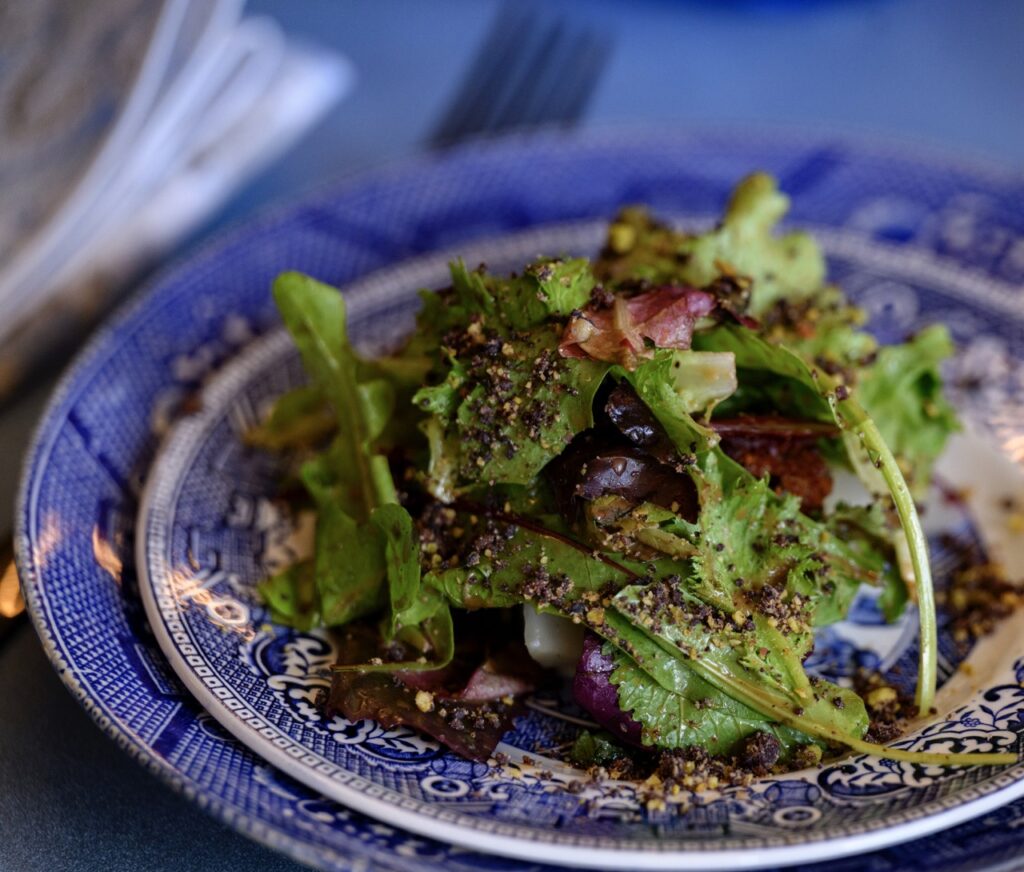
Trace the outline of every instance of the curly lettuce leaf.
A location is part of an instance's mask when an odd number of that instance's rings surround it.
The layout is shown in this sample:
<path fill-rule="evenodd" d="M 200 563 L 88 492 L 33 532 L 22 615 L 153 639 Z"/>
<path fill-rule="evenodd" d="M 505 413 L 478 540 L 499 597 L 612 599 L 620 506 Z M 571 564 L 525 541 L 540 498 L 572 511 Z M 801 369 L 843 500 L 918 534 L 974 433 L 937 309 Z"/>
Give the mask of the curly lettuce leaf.
<path fill-rule="evenodd" d="M 560 331 L 557 325 L 544 324 L 524 334 L 493 328 L 502 352 L 494 357 L 484 357 L 474 348 L 459 356 L 449 355 L 449 366 L 440 384 L 419 390 L 413 401 L 432 416 L 431 468 L 453 472 L 462 489 L 478 484 L 529 484 L 546 464 L 561 452 L 574 435 L 593 425 L 592 401 L 609 368 L 604 362 L 560 358 L 557 353 Z"/>
<path fill-rule="evenodd" d="M 445 317 L 432 319 L 449 327 L 467 323 L 473 316 L 496 319 L 514 330 L 525 330 L 542 323 L 552 316 L 563 317 L 586 305 L 595 283 L 589 262 L 586 258 L 564 259 L 541 259 L 526 267 L 522 274 L 506 277 L 489 274 L 484 269 L 468 270 L 461 258 L 450 263 L 453 297 Z M 424 312 L 424 321 L 430 313 Z"/>
<path fill-rule="evenodd" d="M 430 416 L 421 426 L 428 438 L 430 454 L 427 486 L 436 497 L 449 501 L 457 490 L 479 484 L 526 484 L 562 449 L 572 436 L 593 424 L 591 402 L 608 368 L 606 364 L 588 360 L 564 360 L 558 353 L 563 317 L 587 303 L 595 281 L 586 259 L 547 260 L 532 263 L 522 274 L 505 277 L 491 275 L 482 268 L 470 271 L 460 259 L 450 265 L 452 287 L 436 294 L 426 294 L 419 318 L 420 331 L 413 344 L 427 342 L 422 337 L 433 336 L 435 363 L 429 384 L 418 389 L 412 402 Z"/>
<path fill-rule="evenodd" d="M 537 286 L 533 293 L 545 306 L 548 316 L 567 316 L 585 306 L 595 285 L 595 280 L 588 260 L 583 258 L 541 261 L 527 268 L 526 276 L 534 280 Z"/>
<path fill-rule="evenodd" d="M 861 582 L 879 583 L 879 574 L 871 570 L 874 560 L 865 564 L 864 557 L 850 550 L 830 532 L 826 525 L 799 513 L 799 501 L 789 494 L 776 495 L 764 479 L 755 479 L 719 454 L 711 452 L 698 463 L 692 472 L 702 509 L 690 533 L 700 553 L 694 563 L 701 584 L 697 591 L 708 603 L 723 609 L 743 608 L 744 602 L 762 595 L 768 587 L 776 590 L 791 603 L 786 610 L 800 630 L 791 632 L 786 643 L 802 658 L 813 644 L 809 629 L 843 619 Z M 755 624 L 764 620 L 762 615 L 754 613 Z"/>
<path fill-rule="evenodd" d="M 596 275 L 610 283 L 641 279 L 655 284 L 678 283 L 702 289 L 720 277 L 741 276 L 751 281 L 747 313 L 759 318 L 781 300 L 794 303 L 814 295 L 823 285 L 826 263 L 818 246 L 808 234 L 797 232 L 775 235 L 776 226 L 789 208 L 789 198 L 778 190 L 774 178 L 758 172 L 743 179 L 735 188 L 721 222 L 713 229 L 701 234 L 687 234 L 655 223 L 643 209 L 625 209 L 611 226 L 608 243 L 600 261 L 595 266 Z"/>
<path fill-rule="evenodd" d="M 780 300 L 792 303 L 813 295 L 823 284 L 825 273 L 824 256 L 816 243 L 807 233 L 795 232 L 775 236 L 776 225 L 789 209 L 789 198 L 778 190 L 776 180 L 764 173 L 755 173 L 742 180 L 734 190 L 720 225 L 712 231 L 685 240 L 679 250 L 688 257 L 682 273 L 686 280 L 698 287 L 708 284 L 728 269 L 753 280 L 748 313 L 758 318 Z"/>
<path fill-rule="evenodd" d="M 890 496 L 900 523 L 912 567 L 913 586 L 909 593 L 917 599 L 921 623 L 919 671 L 916 702 L 920 710 L 927 710 L 933 704 L 936 682 L 937 637 L 934 597 L 926 540 L 911 492 L 893 453 L 880 433 L 878 426 L 851 394 L 850 390 L 825 373 L 811 366 L 798 355 L 784 347 L 770 344 L 748 329 L 730 326 L 721 326 L 702 335 L 700 339 L 702 349 L 734 352 L 739 369 L 765 370 L 803 386 L 816 396 L 814 407 L 820 414 L 827 407 L 841 432 L 848 459 L 865 486 L 877 496 Z"/>
<path fill-rule="evenodd" d="M 904 344 L 880 347 L 875 362 L 860 373 L 855 390 L 861 403 L 877 424 L 882 436 L 897 458 L 902 471 L 915 496 L 922 497 L 928 492 L 933 464 L 944 449 L 950 435 L 960 428 L 955 412 L 943 394 L 939 367 L 954 351 L 947 327 L 936 324 L 921 331 Z"/>
<path fill-rule="evenodd" d="M 645 681 L 625 667 L 611 678 L 619 688 L 620 700 L 645 727 L 645 734 L 668 747 L 701 743 L 725 751 L 741 739 L 757 731 L 773 732 L 787 748 L 826 735 L 856 740 L 866 732 L 868 720 L 862 701 L 852 692 L 820 680 L 811 681 L 801 670 L 798 677 L 773 668 L 772 655 L 778 651 L 779 638 L 762 626 L 750 631 L 724 614 L 710 614 L 702 600 L 685 591 L 666 590 L 664 581 L 644 587 L 630 586 L 615 594 L 614 610 L 605 615 L 612 639 L 651 680 Z M 792 713 L 816 725 L 815 731 L 795 733 L 780 726 L 778 717 L 746 699 L 748 685 L 768 689 Z M 659 703 L 670 705 L 676 705 L 659 713 L 655 707 Z"/>
<path fill-rule="evenodd" d="M 872 583 L 881 588 L 878 604 L 886 620 L 891 623 L 901 615 L 907 603 L 907 590 L 899 572 L 898 562 L 892 540 L 892 532 L 884 513 L 877 501 L 867 505 L 838 505 L 823 522 L 832 535 L 866 572 L 872 573 L 877 580 Z"/>
<path fill-rule="evenodd" d="M 860 739 L 867 723 L 859 700 L 836 688 L 811 680 L 802 667 L 813 646 L 813 626 L 843 618 L 861 581 L 874 579 L 872 573 L 822 525 L 800 514 L 796 498 L 776 495 L 763 480 L 755 479 L 715 449 L 700 453 L 688 469 L 698 489 L 701 509 L 695 524 L 674 516 L 662 520 L 661 533 L 686 540 L 693 550 L 692 569 L 675 592 L 658 581 L 646 587 L 628 587 L 614 596 L 614 607 L 647 635 L 648 652 L 631 636 L 630 657 L 648 672 L 671 668 L 661 664 L 667 643 L 682 648 L 681 660 L 670 667 L 689 676 L 695 671 L 687 658 L 713 658 L 737 682 L 764 682 L 789 699 L 790 709 L 821 710 L 808 715 L 824 721 L 830 733 Z M 787 748 L 810 740 L 808 736 L 779 731 L 776 717 L 735 697 L 720 681 L 696 671 L 702 695 L 695 696 L 690 682 L 661 683 L 661 689 L 624 667 L 613 680 L 620 688 L 620 700 L 649 731 L 657 724 L 658 736 L 650 735 L 651 741 L 698 743 L 730 748 L 737 740 L 763 729 L 776 734 Z M 693 718 L 693 701 L 708 707 L 707 721 Z M 842 730 L 836 721 L 834 699 L 842 701 Z M 652 547 L 665 548 L 657 539 L 647 540 Z M 672 712 L 689 712 L 681 722 Z M 676 602 L 666 610 L 661 604 Z"/>
<path fill-rule="evenodd" d="M 878 347 L 877 339 L 863 329 L 867 316 L 862 309 L 849 303 L 840 289 L 833 285 L 826 285 L 817 292 L 807 297 L 796 306 L 786 306 L 780 314 L 785 315 L 780 319 L 774 319 L 771 312 L 763 325 L 763 337 L 774 344 L 782 344 L 830 372 L 854 372 L 872 358 Z"/>

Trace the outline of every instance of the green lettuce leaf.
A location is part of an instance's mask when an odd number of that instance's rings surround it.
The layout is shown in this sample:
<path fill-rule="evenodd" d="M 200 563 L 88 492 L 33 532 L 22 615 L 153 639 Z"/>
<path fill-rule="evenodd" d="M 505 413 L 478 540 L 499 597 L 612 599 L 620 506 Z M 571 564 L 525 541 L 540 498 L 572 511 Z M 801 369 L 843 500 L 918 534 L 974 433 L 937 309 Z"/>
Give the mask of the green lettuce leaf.
<path fill-rule="evenodd" d="M 394 390 L 384 378 L 360 383 L 357 376 L 359 362 L 347 339 L 344 299 L 338 290 L 299 273 L 285 272 L 275 279 L 273 293 L 280 313 L 300 352 L 306 369 L 314 383 L 334 409 L 338 431 L 330 456 L 331 470 L 338 499 L 355 520 L 365 522 L 374 508 L 384 502 L 394 501 L 394 489 L 384 456 L 375 452 L 373 442 L 381 433 L 394 408 Z"/>
<path fill-rule="evenodd" d="M 388 464 L 378 442 L 388 429 L 394 410 L 396 385 L 407 385 L 410 378 L 400 365 L 361 361 L 348 343 L 344 299 L 337 290 L 298 273 L 284 273 L 275 281 L 274 296 L 286 325 L 298 347 L 313 384 L 304 398 L 309 403 L 314 392 L 327 400 L 333 411 L 338 431 L 328 449 L 302 466 L 302 478 L 318 507 L 313 570 L 318 614 L 325 626 L 338 626 L 391 605 L 386 625 L 390 636 L 396 635 L 409 622 L 399 617 L 414 606 L 420 587 L 418 541 L 411 517 L 399 504 Z M 290 590 L 285 579 L 265 588 L 279 614 Z M 440 608 L 422 617 L 446 625 Z M 293 571 L 293 581 L 307 583 L 308 569 Z"/>
<path fill-rule="evenodd" d="M 706 285 L 722 274 L 724 264 L 740 275 L 753 279 L 748 314 L 759 318 L 781 299 L 793 303 L 812 295 L 822 287 L 825 273 L 824 257 L 815 241 L 804 232 L 792 232 L 776 237 L 775 227 L 789 208 L 789 198 L 778 190 L 775 180 L 767 174 L 755 173 L 742 180 L 733 192 L 722 221 L 715 230 L 687 239 L 679 250 L 688 256 L 681 275 L 698 288 Z"/>
<path fill-rule="evenodd" d="M 876 339 L 863 329 L 866 318 L 864 311 L 848 302 L 840 289 L 833 285 L 826 285 L 814 294 L 807 297 L 798 306 L 785 309 L 787 316 L 783 321 L 773 321 L 770 317 L 763 327 L 763 335 L 770 343 L 783 345 L 829 372 L 854 372 L 871 359 L 878 347 Z"/>
<path fill-rule="evenodd" d="M 815 241 L 802 231 L 775 235 L 776 226 L 789 208 L 789 199 L 777 189 L 776 181 L 765 173 L 755 173 L 742 180 L 733 192 L 722 221 L 712 230 L 699 234 L 685 234 L 654 222 L 644 209 L 625 209 L 611 226 L 608 243 L 594 271 L 601 280 L 614 283 L 640 279 L 655 284 L 682 284 L 700 288 L 707 286 L 720 277 L 738 275 L 750 281 L 748 313 L 759 318 L 782 300 L 792 304 L 811 297 L 821 289 L 825 274 L 825 260 Z"/>
<path fill-rule="evenodd" d="M 892 538 L 892 531 L 880 506 L 876 501 L 868 505 L 838 505 L 823 522 L 834 538 L 841 546 L 865 571 L 873 574 L 877 580 L 870 582 L 882 588 L 878 603 L 887 621 L 894 622 L 903 611 L 907 601 L 907 591 L 900 574 Z"/>
<path fill-rule="evenodd" d="M 520 605 L 528 601 L 561 614 L 577 605 L 597 602 L 596 595 L 630 584 L 650 569 L 637 561 L 604 555 L 564 534 L 533 523 L 526 527 L 518 516 L 501 519 L 476 517 L 483 527 L 473 525 L 464 511 L 459 521 L 465 520 L 466 538 L 470 540 L 488 528 L 497 534 L 486 537 L 495 544 L 475 553 L 471 564 L 429 571 L 424 577 L 424 585 L 434 588 L 457 608 L 502 608 Z M 679 571 L 679 566 L 662 561 L 661 572 Z"/>
<path fill-rule="evenodd" d="M 875 421 L 883 437 L 895 455 L 913 493 L 920 498 L 927 494 L 934 462 L 943 451 L 949 436 L 960 428 L 955 412 L 943 395 L 939 367 L 954 351 L 947 327 L 935 325 L 921 331 L 906 343 L 880 347 L 876 360 L 860 374 L 855 389 L 860 402 Z"/>
<path fill-rule="evenodd" d="M 266 420 L 246 433 L 244 438 L 248 444 L 277 451 L 289 448 L 314 446 L 332 433 L 336 426 L 334 414 L 318 388 L 314 386 L 304 386 L 288 392 L 278 398 Z"/>
<path fill-rule="evenodd" d="M 328 627 L 342 625 L 363 616 L 379 611 L 386 604 L 384 542 L 377 527 L 371 523 L 359 523 L 336 502 L 331 500 L 319 504 L 315 540 L 315 574 L 320 601 L 320 610 L 324 625 Z"/>
<path fill-rule="evenodd" d="M 651 739 L 667 747 L 698 744 L 728 751 L 738 740 L 760 730 L 774 733 L 787 748 L 823 734 L 857 740 L 867 729 L 867 716 L 862 701 L 853 693 L 820 680 L 810 680 L 800 668 L 796 676 L 777 666 L 781 638 L 762 626 L 754 630 L 725 613 L 709 611 L 703 601 L 686 590 L 674 589 L 664 580 L 645 587 L 629 586 L 614 596 L 614 609 L 604 616 L 613 642 L 623 648 L 647 676 L 647 681 L 629 670 L 627 661 L 612 678 L 619 688 L 620 700 L 646 728 Z M 768 688 L 790 713 L 816 723 L 818 730 L 801 734 L 782 728 L 776 714 L 759 707 L 757 695 L 748 691 L 749 686 Z M 659 702 L 667 706 L 660 714 L 655 708 Z"/>
<path fill-rule="evenodd" d="M 304 560 L 290 566 L 275 575 L 260 581 L 256 587 L 263 600 L 270 608 L 273 620 L 304 631 L 322 625 L 313 560 Z"/>
<path fill-rule="evenodd" d="M 553 260 L 541 261 L 527 268 L 526 276 L 535 280 L 537 287 L 532 292 L 545 306 L 548 316 L 569 316 L 573 311 L 584 308 L 588 301 L 595 282 L 589 261 L 583 258 L 565 260 Z"/>
<path fill-rule="evenodd" d="M 632 654 L 611 645 L 609 652 L 616 667 L 609 678 L 617 688 L 619 705 L 643 726 L 642 739 L 645 744 L 668 749 L 698 745 L 713 754 L 728 754 L 745 738 L 757 732 L 766 732 L 776 736 L 785 749 L 811 741 L 808 737 L 780 725 L 772 719 L 728 696 L 687 667 L 683 658 L 670 656 L 655 642 L 643 633 L 635 632 L 627 643 Z M 661 677 L 660 683 L 653 675 Z"/>
<path fill-rule="evenodd" d="M 450 268 L 454 301 L 445 317 L 439 319 L 448 328 L 469 322 L 473 316 L 495 320 L 516 331 L 528 330 L 553 316 L 564 317 L 586 305 L 595 283 L 588 259 L 583 258 L 565 260 L 542 259 L 528 266 L 521 275 L 505 277 L 489 274 L 484 269 L 468 270 L 461 259 L 452 262 Z"/>
<path fill-rule="evenodd" d="M 926 541 L 912 495 L 896 459 L 875 422 L 851 394 L 851 390 L 820 370 L 813 367 L 796 354 L 782 346 L 772 345 L 749 330 L 732 326 L 722 326 L 701 335 L 699 339 L 701 349 L 734 352 L 738 369 L 764 370 L 803 386 L 809 396 L 816 393 L 816 399 L 808 408 L 809 413 L 829 411 L 840 430 L 850 463 L 869 491 L 878 496 L 890 496 L 901 526 L 903 541 L 896 543 L 898 548 L 905 544 L 908 549 L 913 572 L 913 587 L 911 594 L 916 597 L 919 608 L 921 631 L 919 672 L 916 702 L 921 711 L 932 707 L 935 692 L 937 645 L 934 596 Z"/>
<path fill-rule="evenodd" d="M 524 334 L 492 328 L 502 351 L 497 357 L 486 357 L 474 349 L 460 356 L 451 356 L 449 368 L 440 384 L 419 390 L 413 400 L 437 422 L 431 440 L 431 466 L 455 472 L 457 481 L 463 488 L 478 484 L 528 484 L 552 458 L 560 454 L 572 437 L 593 424 L 592 401 L 609 368 L 607 364 L 595 361 L 560 358 L 557 349 L 561 333 L 560 326 L 545 323 Z"/>

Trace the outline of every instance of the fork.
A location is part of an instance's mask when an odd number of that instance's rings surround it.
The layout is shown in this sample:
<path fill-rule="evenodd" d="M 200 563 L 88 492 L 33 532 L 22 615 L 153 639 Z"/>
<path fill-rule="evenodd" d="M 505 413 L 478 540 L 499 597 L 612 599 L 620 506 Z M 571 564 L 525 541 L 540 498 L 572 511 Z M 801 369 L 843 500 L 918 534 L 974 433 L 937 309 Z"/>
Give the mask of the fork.
<path fill-rule="evenodd" d="M 506 130 L 555 123 L 570 127 L 581 118 L 595 90 L 611 52 L 612 42 L 607 36 L 588 27 L 573 26 L 564 17 L 550 18 L 533 5 L 506 0 L 457 90 L 427 140 L 432 147 L 444 147 L 471 136 L 492 135 Z"/>

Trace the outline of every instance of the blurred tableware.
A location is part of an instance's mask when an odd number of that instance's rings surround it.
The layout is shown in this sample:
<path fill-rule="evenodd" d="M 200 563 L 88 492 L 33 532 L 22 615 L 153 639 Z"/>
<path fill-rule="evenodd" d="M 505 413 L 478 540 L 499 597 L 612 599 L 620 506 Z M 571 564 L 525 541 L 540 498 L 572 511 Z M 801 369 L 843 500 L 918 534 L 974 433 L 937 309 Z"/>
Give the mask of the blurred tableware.
<path fill-rule="evenodd" d="M 589 26 L 578 26 L 570 19 L 552 16 L 537 5 L 506 0 L 500 9 L 476 56 L 429 138 L 430 144 L 436 147 L 447 146 L 471 136 L 493 135 L 508 130 L 555 123 L 565 127 L 572 127 L 582 116 L 603 72 L 612 48 L 611 38 Z"/>
<path fill-rule="evenodd" d="M 0 213 L 0 347 L 0 399 L 10 394 L 35 363 L 59 357 L 61 346 L 75 343 L 140 267 L 183 237 L 243 182 L 303 133 L 348 88 L 352 74 L 344 59 L 286 41 L 275 22 L 244 16 L 238 0 L 100 0 L 87 4 L 22 0 L 0 7 L 0 60 L 6 73 L 0 80 L 0 183 L 5 197 Z"/>

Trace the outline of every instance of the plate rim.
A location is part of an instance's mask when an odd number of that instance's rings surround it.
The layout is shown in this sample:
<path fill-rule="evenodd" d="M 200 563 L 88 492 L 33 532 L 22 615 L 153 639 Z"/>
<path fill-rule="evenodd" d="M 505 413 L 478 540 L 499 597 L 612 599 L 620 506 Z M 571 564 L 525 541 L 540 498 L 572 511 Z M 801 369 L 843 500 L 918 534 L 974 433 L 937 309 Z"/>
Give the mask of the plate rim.
<path fill-rule="evenodd" d="M 195 673 L 170 636 L 157 597 L 167 586 L 150 577 L 151 528 L 160 519 L 157 506 L 167 509 L 180 488 L 182 466 L 166 464 L 167 457 L 181 451 L 179 444 L 194 447 L 197 439 L 223 418 L 245 384 L 267 365 L 262 358 L 278 359 L 287 343 L 286 331 L 280 325 L 237 351 L 202 388 L 199 411 L 176 422 L 164 439 L 150 467 L 136 518 L 136 567 L 140 592 L 151 628 L 170 666 L 204 709 L 245 746 L 309 788 L 390 825 L 452 844 L 522 860 L 534 860 L 539 847 L 559 865 L 598 868 L 608 863 L 629 864 L 638 870 L 680 868 L 680 863 L 697 857 L 697 869 L 746 869 L 798 862 L 812 862 L 886 847 L 947 828 L 1024 795 L 1024 760 L 998 775 L 1013 780 L 980 796 L 900 822 L 846 835 L 825 836 L 793 844 L 744 848 L 659 848 L 657 843 L 624 847 L 594 847 L 526 838 L 467 826 L 417 811 L 335 780 L 300 761 L 247 727 Z M 868 239 L 858 232 L 805 225 L 809 232 L 826 239 L 826 254 L 863 245 L 869 254 L 912 261 L 905 269 L 943 270 L 943 259 L 917 246 L 899 248 Z M 383 301 L 373 296 L 373 285 L 385 280 L 392 286 L 397 280 L 388 273 L 426 268 L 454 255 L 450 249 L 430 252 L 389 265 L 356 280 L 345 293 L 350 304 L 385 305 L 398 301 L 399 293 Z M 475 239 L 459 248 L 473 247 L 472 259 L 488 260 L 487 247 L 505 244 L 530 249 L 534 238 L 551 233 L 568 236 L 596 231 L 601 222 L 593 219 L 536 226 L 515 232 Z M 992 307 L 1009 305 L 1002 291 L 1011 287 L 986 276 L 960 276 L 964 271 L 951 261 L 949 283 L 990 284 Z M 708 216 L 689 216 L 692 221 L 706 220 Z M 895 272 L 904 266 L 899 262 L 892 267 Z"/>
<path fill-rule="evenodd" d="M 435 154 L 418 154 L 387 161 L 375 168 L 339 173 L 294 195 L 285 197 L 232 221 L 206 239 L 170 259 L 111 312 L 64 369 L 34 428 L 22 462 L 14 516 L 15 557 L 30 618 L 46 654 L 62 682 L 102 732 L 127 751 L 135 761 L 218 820 L 257 841 L 306 864 L 328 863 L 337 868 L 349 868 L 351 857 L 323 844 L 315 844 L 237 808 L 206 789 L 155 753 L 152 748 L 116 718 L 111 718 L 78 680 L 73 663 L 65 658 L 48 612 L 47 591 L 34 560 L 35 541 L 29 536 L 28 512 L 41 472 L 41 458 L 63 424 L 63 412 L 91 368 L 115 349 L 119 332 L 151 304 L 160 289 L 179 273 L 198 266 L 255 231 L 272 224 L 304 206 L 325 202 L 394 176 L 427 168 L 438 160 L 456 161 L 476 151 L 509 152 L 537 143 L 564 146 L 582 141 L 588 146 L 664 143 L 677 145 L 741 133 L 746 138 L 795 149 L 828 142 L 848 147 L 853 155 L 925 163 L 932 171 L 956 170 L 970 176 L 1013 182 L 1024 180 L 1024 173 L 998 160 L 907 137 L 865 134 L 829 126 L 758 124 L 725 123 L 694 126 L 641 124 L 630 125 L 602 124 L 581 132 L 567 132 L 554 127 L 498 137 L 480 137 L 449 149 L 440 158 Z M 977 810 L 979 815 L 1013 798 L 1000 796 L 1000 801 Z M 973 814 L 950 821 L 950 825 L 969 819 Z"/>

